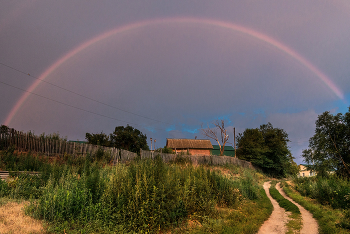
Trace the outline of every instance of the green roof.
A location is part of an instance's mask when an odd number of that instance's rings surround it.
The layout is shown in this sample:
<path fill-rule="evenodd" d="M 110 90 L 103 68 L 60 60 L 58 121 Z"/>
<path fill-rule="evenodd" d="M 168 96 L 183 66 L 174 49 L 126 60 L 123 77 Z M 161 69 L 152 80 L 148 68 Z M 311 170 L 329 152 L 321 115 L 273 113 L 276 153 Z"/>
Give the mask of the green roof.
<path fill-rule="evenodd" d="M 225 146 L 224 149 L 224 151 L 234 151 L 234 148 L 231 146 Z M 220 149 L 219 145 L 213 145 L 213 150 L 220 150 Z"/>
<path fill-rule="evenodd" d="M 235 156 L 235 149 L 231 146 L 225 146 L 224 149 L 224 155 L 227 156 L 233 156 L 231 157 Z M 213 145 L 213 150 L 211 152 L 212 155 L 216 155 L 219 156 L 220 154 L 220 150 L 219 145 Z"/>

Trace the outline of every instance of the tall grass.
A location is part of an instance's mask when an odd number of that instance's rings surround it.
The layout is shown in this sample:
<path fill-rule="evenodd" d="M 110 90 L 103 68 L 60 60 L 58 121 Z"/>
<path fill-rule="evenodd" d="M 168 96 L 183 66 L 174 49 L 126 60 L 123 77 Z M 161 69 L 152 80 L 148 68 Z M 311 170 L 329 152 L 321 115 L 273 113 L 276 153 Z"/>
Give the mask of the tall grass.
<path fill-rule="evenodd" d="M 320 203 L 324 205 L 329 205 L 336 209 L 339 208 L 346 209 L 346 208 L 350 209 L 350 200 L 346 197 L 350 195 L 350 181 L 345 178 L 340 178 L 336 176 L 330 176 L 326 178 L 320 177 L 310 177 L 312 178 L 304 177 L 296 178 L 294 181 L 295 185 L 295 189 L 302 195 L 315 199 Z"/>
<path fill-rule="evenodd" d="M 0 180 L 0 196 L 16 198 L 32 199 L 30 204 L 26 209 L 27 213 L 37 218 L 46 220 L 49 224 L 48 231 L 52 233 L 92 233 L 146 233 L 161 232 L 169 230 L 188 230 L 196 232 L 197 228 L 183 229 L 188 220 L 194 220 L 204 225 L 197 231 L 208 232 L 251 233 L 257 231 L 262 222 L 267 219 L 272 210 L 272 206 L 258 181 L 264 176 L 251 170 L 228 166 L 224 170 L 229 170 L 232 175 L 239 173 L 240 177 L 227 177 L 211 167 L 195 167 L 186 161 L 179 160 L 167 165 L 159 158 L 155 160 L 139 160 L 126 164 L 119 164 L 114 167 L 107 166 L 108 156 L 103 154 L 76 158 L 65 156 L 52 161 L 45 157 L 29 156 L 27 163 L 23 163 L 18 159 L 23 156 L 13 151 L 7 151 L 0 154 L 4 168 L 26 170 L 33 168 L 41 173 L 37 176 L 25 175 L 15 175 L 5 182 Z M 41 161 L 35 164 L 37 160 Z"/>
<path fill-rule="evenodd" d="M 158 159 L 135 162 L 128 166 L 124 165 L 118 165 L 114 168 L 107 167 L 105 168 L 91 167 L 80 175 L 77 172 L 67 169 L 58 181 L 53 176 L 49 179 L 46 187 L 42 189 L 42 196 L 28 207 L 28 212 L 32 213 L 34 217 L 46 220 L 53 223 L 57 226 L 62 224 L 72 228 L 80 222 L 82 228 L 88 223 L 94 223 L 94 227 L 108 231 L 141 232 L 152 232 L 169 228 L 180 223 L 190 215 L 195 214 L 199 217 L 215 216 L 217 212 L 215 206 L 236 208 L 239 194 L 232 181 L 221 176 L 217 173 L 201 167 L 196 168 L 191 166 L 168 165 Z"/>
<path fill-rule="evenodd" d="M 286 183 L 284 183 L 283 189 L 288 196 L 301 205 L 306 209 L 312 213 L 314 218 L 317 219 L 319 226 L 319 233 L 340 233 L 338 234 L 345 233 L 350 233 L 350 231 L 345 229 L 348 228 L 341 225 L 343 224 L 347 225 L 350 221 L 347 217 L 343 215 L 341 210 L 337 209 L 333 209 L 328 205 L 322 205 L 318 203 L 315 199 L 307 198 L 309 197 L 304 197 L 290 186 Z"/>
<path fill-rule="evenodd" d="M 14 171 L 37 171 L 41 170 L 44 166 L 45 164 L 45 160 L 41 158 L 34 156 L 30 153 L 26 154 L 20 154 L 15 152 L 15 148 L 14 147 L 10 147 L 5 150 L 0 152 L 0 168 L 1 170 Z"/>

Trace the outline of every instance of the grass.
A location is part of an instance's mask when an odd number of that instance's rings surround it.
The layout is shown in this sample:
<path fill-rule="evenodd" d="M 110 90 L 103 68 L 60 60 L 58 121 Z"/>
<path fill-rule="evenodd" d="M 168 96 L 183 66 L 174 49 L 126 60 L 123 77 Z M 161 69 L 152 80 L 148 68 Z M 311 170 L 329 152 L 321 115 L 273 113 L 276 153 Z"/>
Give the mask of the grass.
<path fill-rule="evenodd" d="M 301 195 L 309 197 L 317 200 L 321 204 L 325 205 L 329 205 L 336 209 L 340 208 L 345 209 L 350 209 L 350 182 L 348 178 L 340 178 L 335 175 L 331 175 L 327 177 L 302 177 L 294 179 L 295 188 Z"/>
<path fill-rule="evenodd" d="M 44 229 L 41 221 L 37 220 L 25 215 L 23 209 L 27 202 L 21 201 L 17 201 L 6 199 L 0 198 L 0 227 L 1 233 L 30 233 L 35 234 L 44 233 Z"/>
<path fill-rule="evenodd" d="M 279 204 L 279 205 L 287 211 L 289 211 L 293 213 L 294 214 L 300 214 L 300 211 L 298 207 L 290 201 L 283 197 L 276 188 L 275 185 L 276 185 L 276 181 L 273 181 L 269 190 L 270 194 Z"/>
<path fill-rule="evenodd" d="M 217 208 L 217 215 L 214 217 L 207 217 L 202 222 L 198 222 L 197 217 L 192 216 L 189 221 L 184 224 L 180 227 L 172 230 L 172 233 L 240 233 L 256 233 L 265 220 L 267 220 L 273 211 L 273 207 L 263 188 L 258 183 L 259 179 L 261 179 L 262 174 L 231 165 L 227 165 L 224 167 L 220 167 L 216 170 L 222 170 L 228 178 L 240 172 L 240 177 L 236 177 L 236 184 L 244 184 L 239 191 L 241 194 L 239 206 L 233 209 L 225 208 Z M 249 198 L 249 193 L 242 194 L 242 189 L 246 189 L 255 186 L 257 194 L 253 194 L 258 198 L 251 200 Z"/>
<path fill-rule="evenodd" d="M 310 212 L 312 213 L 314 218 L 318 221 L 319 227 L 319 233 L 328 233 L 332 234 L 337 233 L 338 234 L 346 233 L 350 233 L 348 229 L 340 227 L 341 222 L 344 217 L 341 210 L 337 209 L 333 209 L 330 205 L 324 205 L 320 204 L 317 200 L 309 198 L 303 196 L 286 183 L 284 183 L 283 189 L 288 196 L 301 205 Z"/>
<path fill-rule="evenodd" d="M 38 166 L 40 176 L 20 175 L 12 177 L 6 182 L 0 180 L 0 196 L 9 198 L 31 200 L 30 205 L 26 209 L 26 213 L 49 224 L 46 230 L 51 233 L 147 233 L 171 231 L 177 233 L 183 232 L 194 233 L 255 233 L 272 212 L 272 205 L 258 181 L 264 180 L 264 175 L 255 171 L 231 165 L 226 165 L 222 167 L 194 166 L 181 160 L 168 164 L 163 163 L 160 159 L 152 160 L 140 160 L 111 167 L 107 165 L 104 156 L 79 158 L 66 157 L 52 161 L 43 158 L 43 162 L 35 163 L 41 157 L 31 156 L 23 162 L 17 159 L 25 155 L 19 155 L 12 151 L 0 152 L 1 166 L 7 168 L 7 161 L 12 168 L 24 170 L 31 169 L 33 164 Z"/>

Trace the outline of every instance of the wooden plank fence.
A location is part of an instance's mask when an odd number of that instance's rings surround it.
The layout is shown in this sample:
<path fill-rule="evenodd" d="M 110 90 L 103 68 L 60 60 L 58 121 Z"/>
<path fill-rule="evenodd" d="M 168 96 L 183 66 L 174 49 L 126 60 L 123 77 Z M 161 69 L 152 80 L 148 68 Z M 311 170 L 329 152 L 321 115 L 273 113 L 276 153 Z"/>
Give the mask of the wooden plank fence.
<path fill-rule="evenodd" d="M 107 147 L 75 142 L 69 142 L 65 140 L 59 140 L 48 137 L 36 136 L 31 133 L 24 133 L 11 129 L 7 129 L 9 130 L 0 132 L 0 148 L 6 148 L 12 145 L 16 146 L 17 150 L 27 152 L 29 151 L 41 153 L 50 156 L 57 156 L 66 154 L 76 156 L 95 155 L 99 149 L 104 151 L 102 152 L 109 154 L 112 163 L 115 164 L 121 162 L 131 161 L 137 157 L 137 154 L 129 151 L 112 147 Z M 248 168 L 254 168 L 251 163 L 237 158 L 226 156 L 220 156 L 188 155 L 183 155 L 180 157 L 187 157 L 194 164 L 222 165 L 229 164 L 233 164 Z M 168 162 L 175 161 L 178 156 L 180 155 L 160 153 L 151 151 L 147 151 L 140 149 L 141 158 L 149 158 L 154 159 L 155 156 L 159 154 L 164 162 Z"/>
<path fill-rule="evenodd" d="M 22 171 L 21 171 L 12 171 L 14 172 L 10 172 L 17 175 L 20 174 L 26 174 L 35 175 L 39 175 L 39 172 Z M 5 180 L 9 177 L 10 173 L 9 171 L 0 171 L 0 178 L 1 180 Z"/>
<path fill-rule="evenodd" d="M 9 129 L 5 132 L 0 132 L 0 148 L 6 148 L 10 146 L 14 145 L 18 151 L 22 152 L 26 152 L 30 151 L 44 154 L 48 156 L 57 156 L 66 154 L 71 155 L 78 156 L 95 155 L 99 149 L 104 151 L 106 153 L 110 154 L 111 158 L 114 162 L 118 162 L 120 159 L 120 150 L 113 147 L 107 147 L 88 144 L 83 143 L 71 142 L 64 140 L 59 140 L 48 137 L 36 136 L 31 133 L 24 133 L 17 131 L 13 129 Z"/>

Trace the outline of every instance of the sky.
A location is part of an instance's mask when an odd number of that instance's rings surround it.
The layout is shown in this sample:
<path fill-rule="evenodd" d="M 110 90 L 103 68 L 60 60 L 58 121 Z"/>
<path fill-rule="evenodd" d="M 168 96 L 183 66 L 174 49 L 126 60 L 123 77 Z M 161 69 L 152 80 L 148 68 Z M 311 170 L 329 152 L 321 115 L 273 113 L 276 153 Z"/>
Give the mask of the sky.
<path fill-rule="evenodd" d="M 256 128 L 269 122 L 275 127 L 285 130 L 289 136 L 289 147 L 298 164 L 303 162 L 301 155 L 314 133 L 316 117 L 326 111 L 333 113 L 344 113 L 348 111 L 350 100 L 350 26 L 350 1 L 344 0 L 242 1 L 238 0 L 222 1 L 201 0 L 185 1 L 135 0 L 85 1 L 22 0 L 18 1 L 2 1 L 0 11 L 0 123 L 24 132 L 31 131 L 37 134 L 47 134 L 58 133 L 69 140 L 84 140 L 86 132 L 111 134 L 115 127 L 129 124 L 147 135 L 149 146 L 151 137 L 156 140 L 155 148 L 164 147 L 168 138 L 207 139 L 201 132 L 201 128 L 213 127 L 213 121 L 224 119 L 229 136 L 229 143 L 233 144 L 233 127 L 237 135 L 247 128 Z"/>

